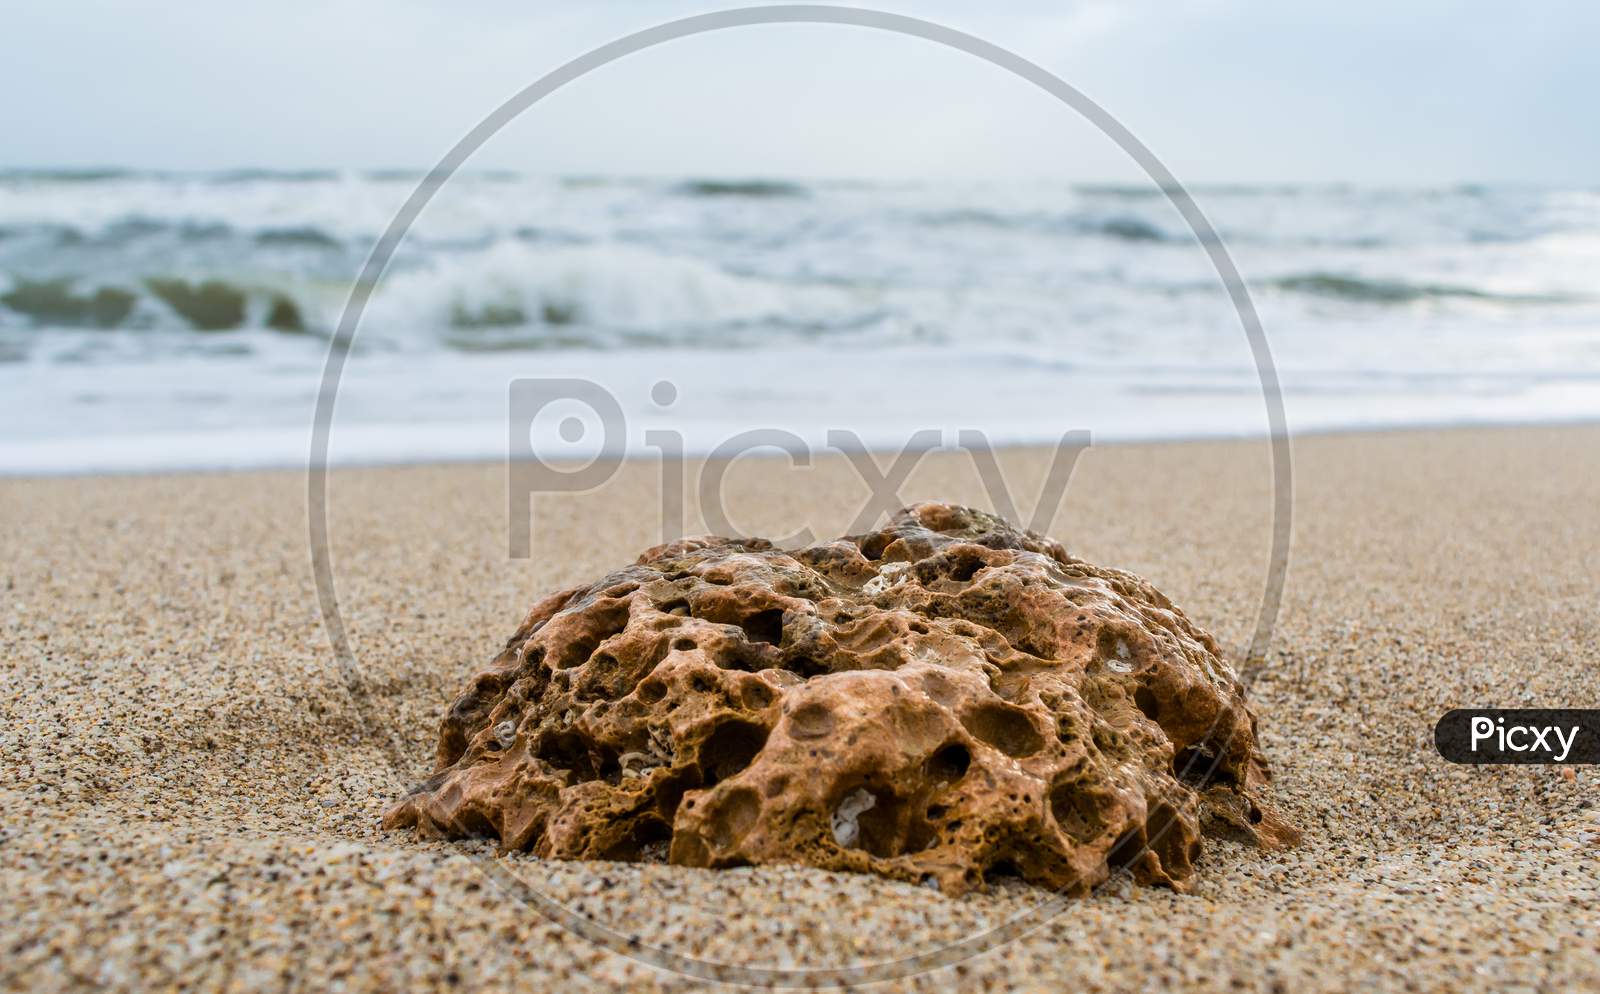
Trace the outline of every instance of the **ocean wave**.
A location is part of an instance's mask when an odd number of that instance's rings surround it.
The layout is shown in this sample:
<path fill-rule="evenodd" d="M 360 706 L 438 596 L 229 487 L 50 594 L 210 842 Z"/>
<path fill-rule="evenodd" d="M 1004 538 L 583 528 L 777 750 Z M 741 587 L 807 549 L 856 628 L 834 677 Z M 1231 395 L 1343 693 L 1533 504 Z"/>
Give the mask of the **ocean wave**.
<path fill-rule="evenodd" d="M 249 168 L 229 170 L 208 174 L 206 179 L 219 184 L 238 184 L 268 182 L 291 183 L 311 183 L 337 181 L 343 178 L 344 173 L 339 170 L 325 169 L 280 169 Z"/>
<path fill-rule="evenodd" d="M 976 227 L 1000 229 L 1016 228 L 1023 226 L 1023 219 L 1016 214 L 979 208 L 954 208 L 948 209 L 924 211 L 914 215 L 914 223 L 928 227 Z"/>
<path fill-rule="evenodd" d="M 72 279 L 62 278 L 53 280 L 16 281 L 10 290 L 0 295 L 0 305 L 14 314 L 31 319 L 37 324 L 64 327 L 114 328 L 123 325 L 132 314 L 138 299 L 137 294 L 118 287 L 98 287 L 91 290 L 77 290 Z"/>
<path fill-rule="evenodd" d="M 344 245 L 343 238 L 313 225 L 266 226 L 242 232 L 222 220 L 166 219 L 137 214 L 131 214 L 116 218 L 94 229 L 58 223 L 21 224 L 0 226 L 0 240 L 20 241 L 28 238 L 52 247 L 83 246 L 113 249 L 158 239 L 177 244 L 212 244 L 231 239 L 240 240 L 240 251 L 249 251 L 249 244 L 270 248 L 336 248 Z M 131 257 L 128 262 L 137 262 L 139 257 Z"/>
<path fill-rule="evenodd" d="M 1316 197 L 1358 195 L 1393 192 L 1408 196 L 1416 195 L 1416 191 L 1404 190 L 1387 191 L 1375 188 L 1359 187 L 1345 183 L 1240 183 L 1213 182 L 1188 184 L 1165 188 L 1154 184 L 1114 184 L 1086 183 L 1074 184 L 1073 189 L 1081 195 L 1122 199 L 1162 199 L 1185 192 L 1195 196 L 1254 198 Z M 1436 192 L 1452 193 L 1448 190 Z"/>
<path fill-rule="evenodd" d="M 309 330 L 302 306 L 289 291 L 279 288 L 237 284 L 225 280 L 159 276 L 133 281 L 94 285 L 80 278 L 13 279 L 10 288 L 0 295 L 0 307 L 6 315 L 40 328 L 145 329 L 173 328 L 209 332 L 258 327 L 281 332 L 299 333 Z"/>
<path fill-rule="evenodd" d="M 376 289 L 367 307 L 365 340 L 458 347 L 544 347 L 550 344 L 682 343 L 759 335 L 761 328 L 778 335 L 807 335 L 868 326 L 884 313 L 872 287 L 778 280 L 734 272 L 708 261 L 615 244 L 576 245 L 513 239 L 472 251 L 421 254 L 396 269 Z M 350 289 L 349 277 L 313 279 L 290 273 L 263 272 L 253 267 L 235 272 L 161 271 L 91 278 L 82 274 L 12 275 L 0 284 L 0 324 L 36 328 L 159 329 L 213 332 L 246 329 L 326 333 L 336 321 Z M 288 241 L 324 246 L 324 238 L 295 234 Z"/>
<path fill-rule="evenodd" d="M 342 240 L 336 236 L 314 226 L 293 226 L 295 227 L 263 228 L 256 231 L 252 237 L 258 245 L 321 248 L 337 248 L 343 245 Z"/>
<path fill-rule="evenodd" d="M 0 169 L 0 182 L 38 182 L 89 183 L 124 180 L 147 174 L 137 170 L 122 168 L 103 168 L 87 167 L 83 168 L 20 168 Z"/>
<path fill-rule="evenodd" d="M 1154 224 L 1136 217 L 1114 217 L 1100 221 L 1088 223 L 1088 230 L 1095 234 L 1126 241 L 1141 242 L 1162 242 L 1170 240 L 1168 235 Z"/>
<path fill-rule="evenodd" d="M 1153 331 L 1191 322 L 1190 289 L 1216 290 L 1203 253 L 1156 187 L 810 182 L 700 178 L 533 178 L 483 173 L 461 176 L 403 239 L 373 295 L 361 339 L 383 348 L 472 350 L 732 343 L 753 348 L 830 336 L 860 344 L 995 341 L 1057 342 L 1116 354 Z M 285 330 L 325 336 L 337 322 L 362 260 L 402 202 L 415 172 L 256 171 L 173 176 L 117 171 L 51 186 L 0 186 L 0 323 L 11 338 L 57 342 L 80 337 L 112 349 L 105 335 L 32 335 L 51 328 L 201 331 Z M 1511 305 L 1547 305 L 1538 320 L 1573 325 L 1589 319 L 1591 273 L 1600 250 L 1600 195 L 1587 191 L 1431 191 L 1407 197 L 1390 190 L 1275 187 L 1197 189 L 1246 271 L 1290 321 L 1338 322 L 1358 307 L 1410 308 L 1405 320 L 1452 322 L 1452 331 L 1496 340 Z M 224 341 L 211 334 L 120 339 L 129 348 L 162 349 Z M 262 335 L 254 347 L 298 347 Z"/>
<path fill-rule="evenodd" d="M 678 184 L 672 188 L 675 193 L 685 196 L 700 197 L 796 198 L 809 196 L 809 190 L 803 185 L 789 181 L 751 179 L 747 180 L 691 179 Z"/>
<path fill-rule="evenodd" d="M 168 220 L 140 215 L 130 215 L 114 221 L 104 227 L 97 237 L 99 241 L 115 245 L 153 237 L 171 236 L 180 241 L 191 242 L 211 242 L 230 237 L 234 232 L 230 225 L 220 221 L 205 221 L 189 219 Z"/>
<path fill-rule="evenodd" d="M 588 344 L 689 342 L 698 336 L 717 336 L 739 328 L 801 326 L 821 328 L 855 326 L 879 308 L 871 291 L 816 284 L 800 284 L 732 273 L 710 262 L 614 244 L 545 247 L 507 241 L 471 255 L 435 259 L 431 265 L 397 275 L 382 286 L 369 307 L 370 326 L 381 334 L 407 329 L 446 329 L 444 342 L 454 347 L 472 348 L 476 339 L 489 348 L 580 342 Z"/>
<path fill-rule="evenodd" d="M 1513 304 L 1548 304 L 1577 302 L 1578 298 L 1556 294 L 1522 294 L 1495 292 L 1462 285 L 1410 282 L 1405 280 L 1361 277 L 1329 272 L 1311 272 L 1281 277 L 1270 281 L 1270 286 L 1282 290 L 1355 302 L 1381 304 L 1402 304 L 1428 300 L 1456 299 Z"/>
<path fill-rule="evenodd" d="M 1024 211 L 1009 212 L 983 208 L 963 207 L 918 212 L 911 220 L 919 226 L 934 228 L 977 228 L 1001 231 L 1007 230 L 1051 236 L 1068 235 L 1087 235 L 1134 242 L 1162 242 L 1170 240 L 1170 236 L 1156 224 L 1132 214 L 1103 215 L 1096 213 Z"/>
<path fill-rule="evenodd" d="M 213 171 L 200 171 L 99 167 L 25 168 L 0 168 L 0 182 L 85 184 L 136 181 L 200 182 L 213 184 L 284 183 L 322 182 L 339 180 L 346 174 L 340 170 L 318 169 L 277 169 L 255 168 Z"/>
<path fill-rule="evenodd" d="M 48 222 L 50 223 L 0 225 L 0 241 L 29 241 L 44 247 L 54 248 L 79 244 L 89 241 L 89 237 L 82 229 L 70 224 Z"/>

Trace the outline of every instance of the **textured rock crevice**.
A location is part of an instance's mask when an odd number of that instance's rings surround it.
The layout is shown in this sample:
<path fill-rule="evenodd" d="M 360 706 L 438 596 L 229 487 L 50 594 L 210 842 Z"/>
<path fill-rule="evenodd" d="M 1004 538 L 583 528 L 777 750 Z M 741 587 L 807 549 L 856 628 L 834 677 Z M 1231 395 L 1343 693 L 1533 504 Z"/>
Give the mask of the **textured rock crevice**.
<path fill-rule="evenodd" d="M 1261 797 L 1268 776 L 1242 686 L 1211 638 L 1142 578 L 1074 559 L 1058 544 L 979 511 L 939 503 L 905 508 L 883 530 L 788 553 L 760 540 L 691 539 L 648 550 L 630 567 L 537 602 L 494 662 L 470 682 L 441 724 L 435 774 L 389 811 L 384 824 L 430 835 L 496 837 L 504 847 L 560 858 L 637 859 L 665 855 L 672 863 L 708 867 L 790 862 L 936 884 L 945 893 L 961 893 L 1000 873 L 1080 894 L 1125 867 L 1141 882 L 1186 887 L 1205 833 L 1233 835 L 1273 847 L 1297 836 Z"/>

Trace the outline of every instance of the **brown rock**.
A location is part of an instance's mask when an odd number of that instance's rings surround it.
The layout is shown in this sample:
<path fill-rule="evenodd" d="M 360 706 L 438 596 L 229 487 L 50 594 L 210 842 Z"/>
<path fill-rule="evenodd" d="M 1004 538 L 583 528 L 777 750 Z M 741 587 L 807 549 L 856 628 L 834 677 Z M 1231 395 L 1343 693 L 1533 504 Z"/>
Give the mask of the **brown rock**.
<path fill-rule="evenodd" d="M 503 846 L 561 858 L 637 859 L 665 853 L 673 864 L 712 867 L 794 862 L 936 884 L 947 894 L 982 886 L 986 875 L 1009 872 L 1042 886 L 1082 893 L 1124 866 L 1140 881 L 1185 887 L 1205 832 L 1227 832 L 1268 845 L 1291 844 L 1297 834 L 1267 807 L 1260 790 L 1268 778 L 1243 688 L 1212 639 L 1142 578 L 1071 558 L 1060 545 L 982 512 L 939 503 L 907 507 L 884 530 L 787 553 L 762 540 L 692 539 L 656 548 L 594 584 L 554 594 L 537 603 L 494 663 L 474 678 L 442 722 L 435 774 L 389 812 L 384 824 L 432 834 L 494 836 Z"/>

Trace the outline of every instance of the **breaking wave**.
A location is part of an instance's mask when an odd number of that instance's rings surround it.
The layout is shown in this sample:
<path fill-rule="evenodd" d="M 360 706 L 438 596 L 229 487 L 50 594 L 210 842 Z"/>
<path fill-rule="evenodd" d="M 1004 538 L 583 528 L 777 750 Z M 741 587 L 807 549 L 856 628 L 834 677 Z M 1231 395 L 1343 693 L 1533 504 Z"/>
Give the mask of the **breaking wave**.
<path fill-rule="evenodd" d="M 394 344 L 438 344 L 467 350 L 640 344 L 730 343 L 772 334 L 807 337 L 868 327 L 884 316 L 880 295 L 868 288 L 786 282 L 732 273 L 712 263 L 615 245 L 541 246 L 518 239 L 475 252 L 428 256 L 384 278 L 366 308 L 362 338 Z M 14 277 L 0 288 L 0 327 L 220 331 L 263 329 L 286 333 L 329 333 L 350 291 L 348 282 L 238 273 L 202 276 L 167 272 L 108 279 L 71 275 L 42 278 Z M 323 246 L 320 235 L 291 231 L 273 236 L 279 244 Z"/>
<path fill-rule="evenodd" d="M 374 331 L 445 329 L 444 343 L 463 349 L 624 344 L 678 344 L 729 343 L 769 333 L 808 336 L 865 327 L 881 314 L 881 303 L 874 292 L 831 285 L 795 283 L 736 274 L 710 263 L 631 247 L 592 245 L 541 249 L 518 243 L 505 243 L 469 257 L 447 260 L 423 270 L 399 274 L 380 289 L 367 313 Z"/>
<path fill-rule="evenodd" d="M 1140 355 L 1156 330 L 1196 326 L 1216 279 L 1182 219 L 1154 186 L 928 184 L 734 178 L 535 177 L 477 171 L 453 179 L 405 238 L 372 300 L 361 340 L 459 350 L 719 344 L 757 347 L 827 336 L 867 343 L 1054 343 L 1101 354 Z M 372 246 L 420 176 L 416 171 L 242 170 L 200 175 L 107 169 L 0 171 L 0 349 L 12 356 L 53 329 L 283 332 L 316 336 L 330 331 Z M 1389 320 L 1447 316 L 1458 327 L 1486 331 L 1506 305 L 1549 321 L 1578 322 L 1600 260 L 1600 192 L 1485 188 L 1397 191 L 1345 187 L 1219 186 L 1190 188 L 1237 252 L 1245 274 L 1268 294 L 1276 336 L 1339 317 L 1326 301 L 1389 309 Z"/>
<path fill-rule="evenodd" d="M 523 370 L 607 382 L 648 424 L 655 382 L 670 371 L 683 399 L 670 416 L 704 442 L 728 426 L 854 424 L 897 447 L 913 428 L 987 411 L 995 440 L 1051 442 L 1068 423 L 1111 437 L 1181 437 L 1260 431 L 1256 373 L 1226 295 L 1184 220 L 1154 186 L 627 177 L 550 177 L 464 171 L 441 189 L 399 245 L 370 300 L 339 406 L 351 457 L 385 459 L 504 455 L 506 381 Z M 195 174 L 113 170 L 0 170 L 0 390 L 10 433 L 0 447 L 0 472 L 126 466 L 292 464 L 306 453 L 306 417 L 335 327 L 369 252 L 422 176 L 418 171 L 242 170 Z M 1298 428 L 1587 416 L 1600 409 L 1599 190 L 1484 187 L 1405 191 L 1332 186 L 1189 187 L 1228 244 L 1252 288 Z"/>
<path fill-rule="evenodd" d="M 308 330 L 303 303 L 288 289 L 257 285 L 244 285 L 218 279 L 191 280 L 180 276 L 150 276 L 138 281 L 97 284 L 83 278 L 65 277 L 38 280 L 16 279 L 0 297 L 0 305 L 11 319 L 0 324 L 24 323 L 36 327 L 111 329 L 184 329 L 209 332 L 256 327 L 297 334 Z"/>

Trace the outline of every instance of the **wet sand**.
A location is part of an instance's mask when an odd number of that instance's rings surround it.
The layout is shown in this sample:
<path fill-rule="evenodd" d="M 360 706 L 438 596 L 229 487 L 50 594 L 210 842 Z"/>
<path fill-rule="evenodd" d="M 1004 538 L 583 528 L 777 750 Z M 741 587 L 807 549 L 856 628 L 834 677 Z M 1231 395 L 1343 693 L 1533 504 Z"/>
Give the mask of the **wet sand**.
<path fill-rule="evenodd" d="M 537 499 L 531 559 L 509 559 L 504 467 L 467 465 L 337 471 L 329 481 L 333 569 L 354 663 L 348 675 L 329 648 L 311 576 L 301 472 L 0 481 L 5 546 L 0 725 L 0 973 L 6 989 L 682 990 L 709 987 L 722 969 L 859 968 L 862 979 L 905 957 L 942 965 L 877 985 L 876 990 L 1571 990 L 1600 987 L 1600 800 L 1594 768 L 1455 768 L 1433 753 L 1431 726 L 1451 706 L 1597 706 L 1600 691 L 1600 427 L 1325 436 L 1296 441 L 1295 537 L 1277 637 L 1251 688 L 1280 809 L 1306 832 L 1302 846 L 1278 854 L 1209 841 L 1191 894 L 1118 886 L 1064 905 L 1014 880 L 961 900 L 873 878 L 780 867 L 707 872 L 660 865 L 543 862 L 466 843 L 425 843 L 377 828 L 381 810 L 429 765 L 437 717 L 471 670 L 491 656 L 536 594 L 614 568 L 660 538 L 656 468 L 629 463 L 595 493 Z M 1091 448 L 1082 458 L 1052 532 L 1080 557 L 1141 571 L 1230 647 L 1247 643 L 1260 602 L 1272 501 L 1265 445 L 1241 442 Z M 838 457 L 798 470 L 779 460 L 740 460 L 726 475 L 726 512 L 747 533 L 842 532 L 869 492 Z M 900 495 L 989 505 L 968 458 L 929 456 Z M 547 901 L 604 925 L 616 950 L 583 939 L 501 888 L 510 874 Z M 1018 449 L 1000 458 L 1027 513 L 1050 453 Z M 1030 913 L 1034 929 L 982 952 L 956 946 Z"/>

